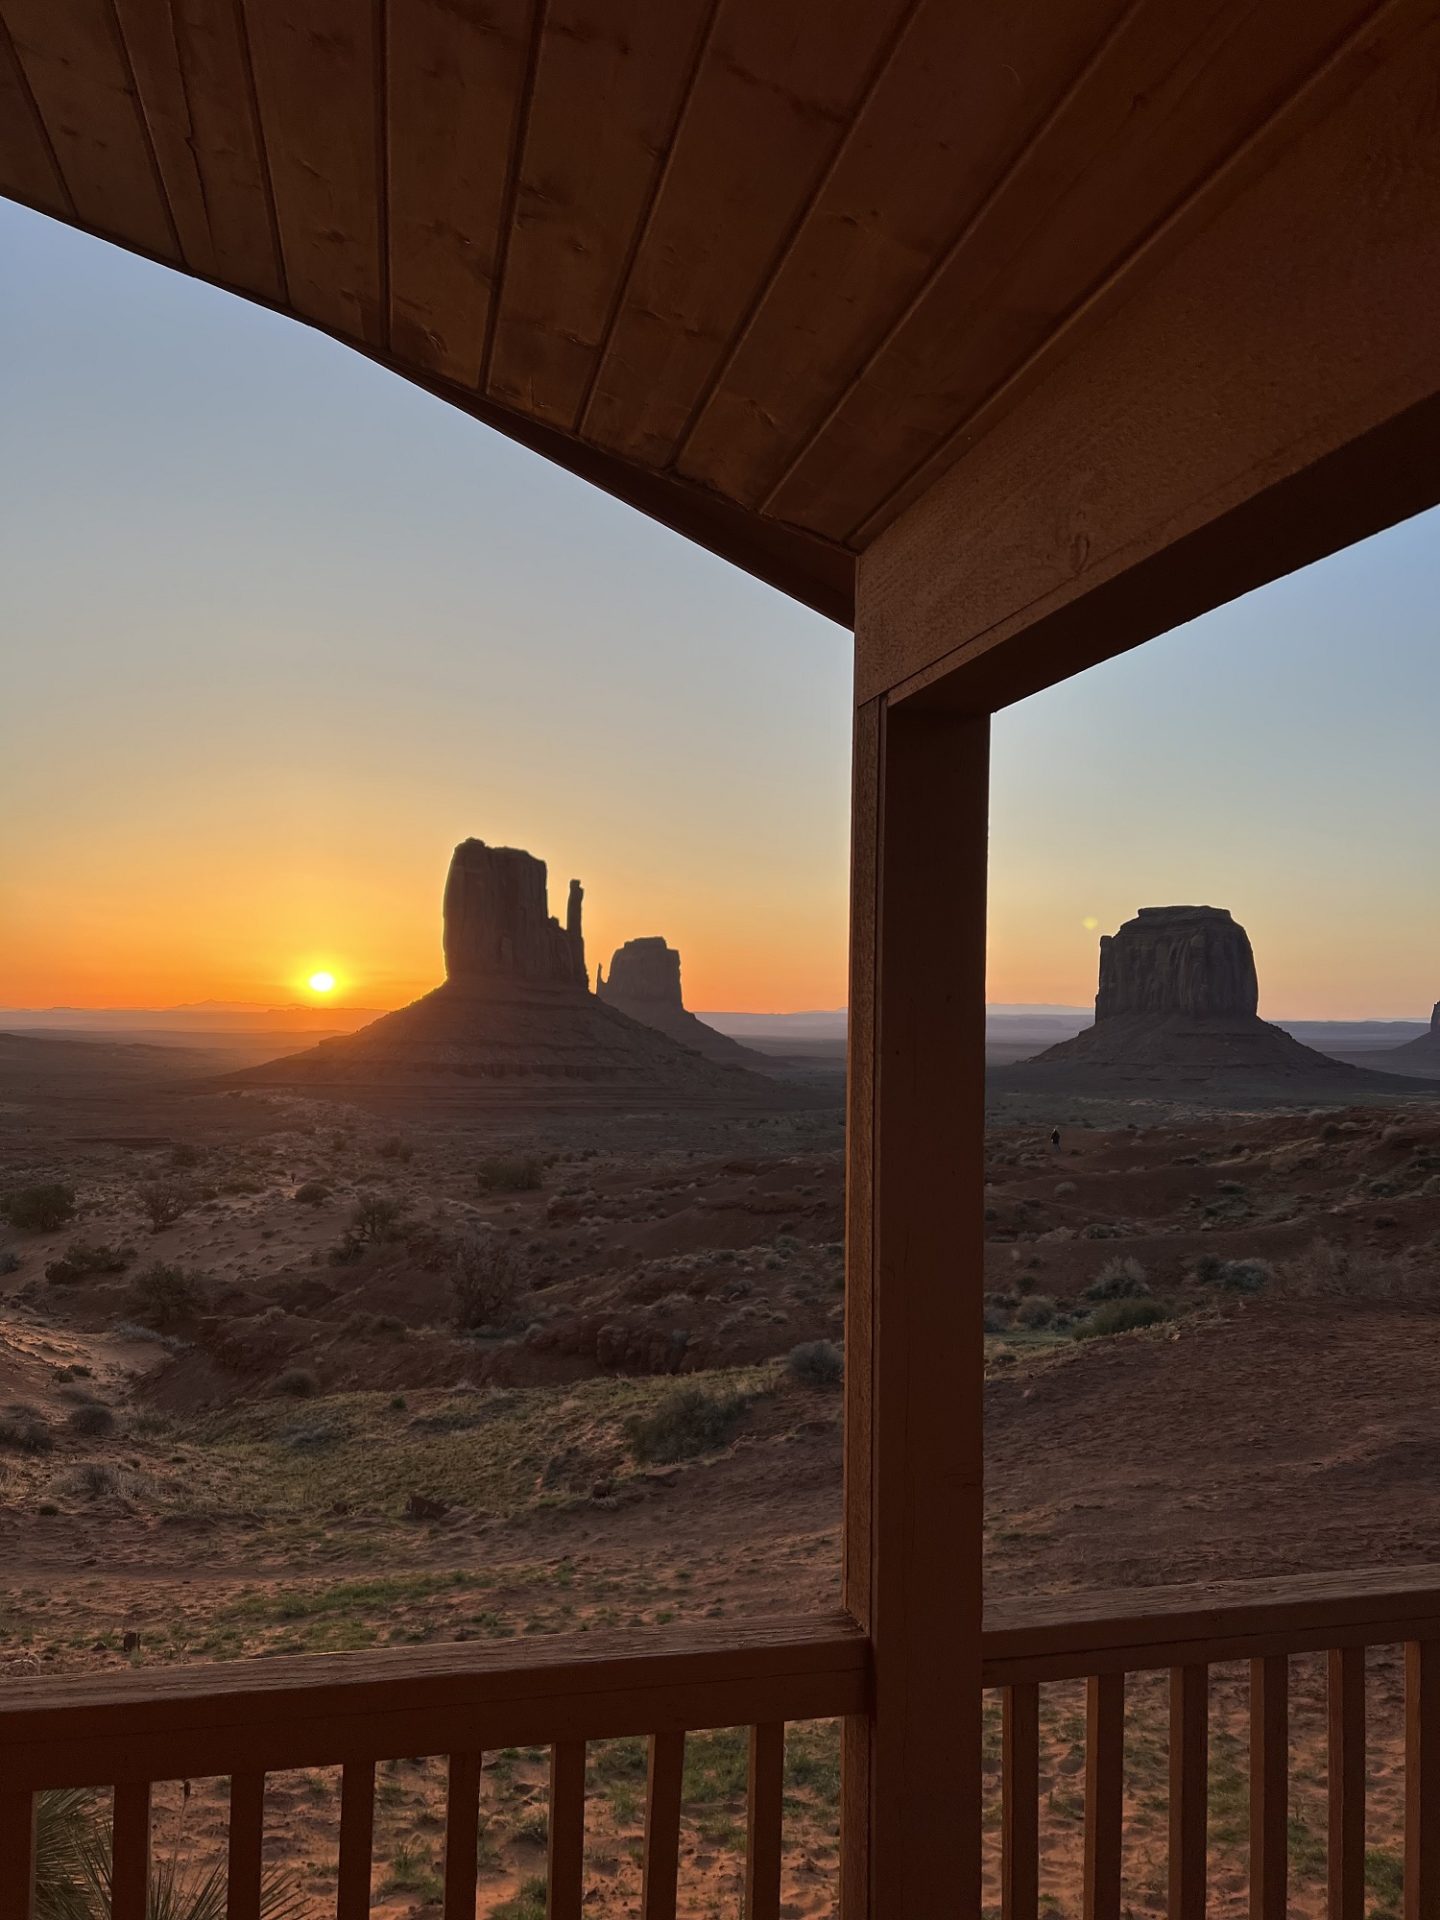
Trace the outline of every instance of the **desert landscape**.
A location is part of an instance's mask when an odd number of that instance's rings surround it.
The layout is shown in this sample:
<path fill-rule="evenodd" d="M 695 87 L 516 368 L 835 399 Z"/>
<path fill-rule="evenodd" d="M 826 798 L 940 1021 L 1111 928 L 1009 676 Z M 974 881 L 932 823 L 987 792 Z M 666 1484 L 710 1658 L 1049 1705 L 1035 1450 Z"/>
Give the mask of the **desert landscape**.
<path fill-rule="evenodd" d="M 843 1345 L 843 1082 L 833 1052 L 720 1045 L 702 1054 L 589 993 L 574 890 L 568 930 L 547 919 L 540 863 L 464 842 L 446 893 L 448 984 L 412 1009 L 257 1067 L 245 1049 L 22 1033 L 0 1036 L 0 1547 L 7 1573 L 0 1666 L 10 1676 L 590 1631 L 833 1607 L 838 1601 Z M 1423 1083 L 1340 1065 L 1257 1020 L 1250 944 L 1228 915 L 1187 908 L 1133 922 L 1106 950 L 1096 1028 L 1029 1063 L 992 1068 L 986 1166 L 987 1594 L 998 1613 L 1038 1597 L 1431 1561 L 1439 1555 L 1440 1110 Z M 687 1751 L 680 1910 L 695 1917 L 733 1912 L 743 1870 L 744 1737 L 740 1730 L 691 1736 Z M 486 1756 L 479 1911 L 518 1920 L 542 1914 L 547 1778 L 538 1750 Z M 443 1766 L 420 1755 L 385 1767 L 377 1804 L 375 1914 L 397 1920 L 438 1902 Z M 786 1757 L 785 1913 L 832 1913 L 838 1863 L 838 1729 L 793 1728 Z M 334 1896 L 337 1779 L 321 1774 L 270 1779 L 266 1841 L 274 1913 L 321 1914 Z M 591 1746 L 587 1912 L 636 1912 L 644 1770 L 642 1742 Z M 1158 1683 L 1130 1687 L 1126 1897 L 1134 1913 L 1164 1912 L 1164 1705 Z M 1080 1698 L 1048 1687 L 1042 1721 L 1046 1896 L 1054 1913 L 1078 1912 Z M 1244 1676 L 1219 1674 L 1212 1705 L 1212 1884 L 1219 1913 L 1244 1907 Z M 1294 1683 L 1293 1909 L 1323 1908 L 1323 1663 L 1300 1660 Z M 1373 1911 L 1395 1911 L 1399 1677 L 1387 1654 L 1372 1662 Z M 222 1870 L 224 1785 L 197 1780 L 164 1790 L 156 1857 L 192 1895 Z M 679 959 L 645 941 L 638 993 L 683 1033 Z M 992 1702 L 988 1750 L 998 1823 L 998 1706 Z"/>

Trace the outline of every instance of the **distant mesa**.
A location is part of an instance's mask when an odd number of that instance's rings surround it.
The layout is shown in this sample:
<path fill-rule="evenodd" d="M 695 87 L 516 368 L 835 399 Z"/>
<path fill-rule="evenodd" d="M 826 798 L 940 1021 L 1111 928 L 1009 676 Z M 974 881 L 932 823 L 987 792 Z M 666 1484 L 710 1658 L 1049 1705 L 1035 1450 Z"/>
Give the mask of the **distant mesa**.
<path fill-rule="evenodd" d="M 1433 1009 L 1428 1032 L 1396 1048 L 1384 1050 L 1379 1056 L 1389 1068 L 1405 1073 L 1432 1072 L 1440 1077 L 1440 1002 Z"/>
<path fill-rule="evenodd" d="M 705 1023 L 685 1008 L 681 990 L 681 954 L 658 935 L 630 939 L 613 954 L 608 978 L 597 968 L 596 995 L 602 1002 L 711 1059 L 764 1068 L 766 1058 Z"/>
<path fill-rule="evenodd" d="M 231 1084 L 285 1086 L 360 1098 L 366 1092 L 442 1099 L 535 1101 L 548 1105 L 614 1103 L 792 1105 L 792 1090 L 738 1067 L 707 1058 L 590 993 L 582 930 L 583 888 L 571 881 L 564 926 L 549 913 L 546 865 L 527 852 L 468 839 L 454 849 L 443 897 L 444 983 L 415 1002 L 357 1031 L 233 1076 Z"/>
<path fill-rule="evenodd" d="M 1094 1026 L 993 1077 L 1001 1087 L 1064 1087 L 1075 1092 L 1218 1090 L 1230 1095 L 1337 1092 L 1414 1091 L 1399 1078 L 1348 1066 L 1310 1048 L 1258 1017 L 1258 978 L 1250 939 L 1227 910 L 1206 906 L 1147 907 L 1100 942 L 1099 977 Z"/>

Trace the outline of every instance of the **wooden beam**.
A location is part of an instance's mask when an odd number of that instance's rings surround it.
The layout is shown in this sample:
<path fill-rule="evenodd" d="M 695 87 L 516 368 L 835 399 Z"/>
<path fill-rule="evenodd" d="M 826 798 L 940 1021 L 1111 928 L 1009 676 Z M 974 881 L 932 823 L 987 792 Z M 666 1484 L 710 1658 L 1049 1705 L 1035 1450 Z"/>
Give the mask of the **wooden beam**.
<path fill-rule="evenodd" d="M 873 1639 L 874 1715 L 851 1729 L 844 1750 L 842 1912 L 848 1917 L 978 1911 L 980 1905 L 982 1233 L 984 968 L 988 729 L 985 721 L 891 710 L 880 700 L 858 710 L 855 737 L 846 1390 L 845 1589 L 848 1608 Z"/>
<path fill-rule="evenodd" d="M 1229 201 L 1093 333 L 1060 342 L 1030 391 L 995 419 L 981 418 L 895 523 L 862 534 L 861 597 L 876 610 L 861 639 L 857 697 L 928 695 L 976 712 L 1017 699 L 1432 503 L 1440 496 L 1440 135 L 1433 111 L 1433 75 L 1440 58 L 1440 17 L 1429 0 L 1392 0 L 1296 105 L 1289 135 L 1239 159 L 1226 181 Z"/>

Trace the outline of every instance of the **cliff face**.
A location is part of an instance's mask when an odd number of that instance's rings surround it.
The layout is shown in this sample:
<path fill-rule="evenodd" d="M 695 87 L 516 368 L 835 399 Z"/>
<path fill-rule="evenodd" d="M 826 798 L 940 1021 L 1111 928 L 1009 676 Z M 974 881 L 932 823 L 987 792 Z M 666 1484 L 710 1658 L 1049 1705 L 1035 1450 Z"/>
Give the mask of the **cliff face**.
<path fill-rule="evenodd" d="M 584 992 L 588 987 L 581 923 L 583 891 L 578 881 L 571 882 L 565 928 L 548 911 L 547 869 L 544 862 L 519 849 L 493 847 L 472 838 L 454 848 L 443 898 L 443 942 L 447 979 L 463 983 L 509 979 L 543 985 L 572 986 Z"/>
<path fill-rule="evenodd" d="M 763 1069 L 772 1063 L 706 1024 L 684 1008 L 681 984 L 681 955 L 660 936 L 647 936 L 629 940 L 613 954 L 608 979 L 601 973 L 597 979 L 596 995 L 606 1004 L 708 1058 Z"/>
<path fill-rule="evenodd" d="M 1195 1019 L 1222 1017 L 1256 1018 L 1258 1005 L 1258 980 L 1249 937 L 1225 909 L 1180 906 L 1142 909 L 1113 936 L 1101 937 L 1096 1022 L 1130 1014 L 1176 1014 Z"/>

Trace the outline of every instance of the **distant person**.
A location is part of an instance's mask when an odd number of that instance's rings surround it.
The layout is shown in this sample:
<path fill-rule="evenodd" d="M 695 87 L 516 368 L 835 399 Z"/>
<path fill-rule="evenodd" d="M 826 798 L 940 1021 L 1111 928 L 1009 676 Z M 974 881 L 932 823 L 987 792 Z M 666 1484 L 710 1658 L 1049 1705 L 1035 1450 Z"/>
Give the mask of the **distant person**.
<path fill-rule="evenodd" d="M 1055 1128 L 1052 1132 L 1050 1137 L 1050 1141 L 1053 1151 L 1058 1154 L 1061 1146 L 1061 1134 L 1059 1129 Z"/>

